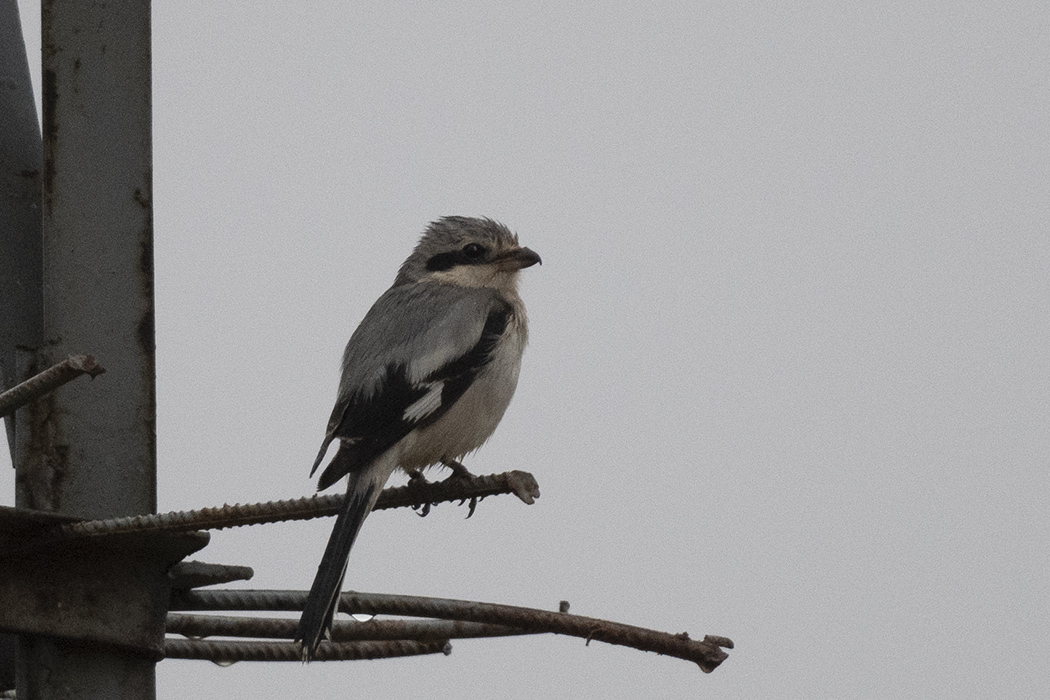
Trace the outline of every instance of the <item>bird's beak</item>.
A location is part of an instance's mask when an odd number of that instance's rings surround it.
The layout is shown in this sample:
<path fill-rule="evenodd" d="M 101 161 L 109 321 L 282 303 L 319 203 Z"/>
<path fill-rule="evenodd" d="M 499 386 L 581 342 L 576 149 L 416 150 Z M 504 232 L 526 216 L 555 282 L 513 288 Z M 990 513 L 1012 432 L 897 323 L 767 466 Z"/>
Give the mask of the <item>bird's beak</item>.
<path fill-rule="evenodd" d="M 500 268 L 507 270 L 518 270 L 529 267 L 538 263 L 542 265 L 542 261 L 539 255 L 527 247 L 521 247 L 510 252 L 500 258 L 499 263 Z"/>

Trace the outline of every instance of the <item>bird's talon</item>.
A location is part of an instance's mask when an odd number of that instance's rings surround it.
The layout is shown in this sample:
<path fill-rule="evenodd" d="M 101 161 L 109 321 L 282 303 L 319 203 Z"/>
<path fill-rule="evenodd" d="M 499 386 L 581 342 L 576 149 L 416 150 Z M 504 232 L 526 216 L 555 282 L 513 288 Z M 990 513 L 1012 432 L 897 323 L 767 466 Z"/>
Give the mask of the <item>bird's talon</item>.
<path fill-rule="evenodd" d="M 478 502 L 478 498 L 475 496 L 470 499 L 468 514 L 465 519 L 470 519 L 474 515 Z"/>

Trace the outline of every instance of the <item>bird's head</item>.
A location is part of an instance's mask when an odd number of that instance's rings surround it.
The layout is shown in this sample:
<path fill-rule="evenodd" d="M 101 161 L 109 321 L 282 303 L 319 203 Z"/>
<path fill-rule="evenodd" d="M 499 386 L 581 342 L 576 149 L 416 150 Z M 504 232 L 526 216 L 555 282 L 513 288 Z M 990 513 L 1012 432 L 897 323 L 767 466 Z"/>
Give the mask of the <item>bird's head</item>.
<path fill-rule="evenodd" d="M 429 281 L 471 287 L 485 287 L 508 291 L 515 289 L 519 270 L 541 262 L 540 256 L 528 248 L 520 246 L 516 236 L 503 225 L 490 219 L 448 216 L 431 223 L 412 253 L 401 266 L 395 285 Z"/>

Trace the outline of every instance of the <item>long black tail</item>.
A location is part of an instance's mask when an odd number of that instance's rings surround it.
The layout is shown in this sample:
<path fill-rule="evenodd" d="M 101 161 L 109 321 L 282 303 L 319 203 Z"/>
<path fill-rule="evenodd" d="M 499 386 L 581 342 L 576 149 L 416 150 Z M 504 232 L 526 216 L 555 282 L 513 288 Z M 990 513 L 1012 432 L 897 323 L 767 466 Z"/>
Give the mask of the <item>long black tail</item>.
<path fill-rule="evenodd" d="M 300 642 L 304 661 L 312 660 L 320 643 L 330 629 L 336 611 L 351 548 L 362 525 L 372 507 L 378 486 L 367 468 L 364 472 L 351 473 L 346 497 L 340 509 L 332 532 L 307 599 L 294 640 Z"/>

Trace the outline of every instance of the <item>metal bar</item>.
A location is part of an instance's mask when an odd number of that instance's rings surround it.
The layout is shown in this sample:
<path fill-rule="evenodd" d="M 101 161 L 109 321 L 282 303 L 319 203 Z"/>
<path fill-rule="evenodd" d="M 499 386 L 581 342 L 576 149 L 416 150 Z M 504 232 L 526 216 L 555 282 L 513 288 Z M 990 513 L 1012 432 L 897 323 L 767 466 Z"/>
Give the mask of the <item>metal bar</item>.
<path fill-rule="evenodd" d="M 241 566 L 212 564 L 198 561 L 184 561 L 172 567 L 168 573 L 172 590 L 186 589 L 228 583 L 233 581 L 248 580 L 254 576 L 254 571 L 251 567 Z"/>
<path fill-rule="evenodd" d="M 65 360 L 0 394 L 0 416 L 6 416 L 29 402 L 46 394 L 86 373 L 92 378 L 106 371 L 89 355 L 71 355 Z"/>
<path fill-rule="evenodd" d="M 370 619 L 363 622 L 335 620 L 332 629 L 332 640 L 336 642 L 394 640 L 432 641 L 456 638 L 482 638 L 538 634 L 508 626 L 450 620 L 384 620 Z M 293 640 L 299 620 L 290 618 L 270 618 L 168 613 L 166 632 L 196 638 L 216 636 L 227 637 L 249 637 Z"/>
<path fill-rule="evenodd" d="M 16 0 L 0 0 L 0 95 L 0 198 L 0 391 L 20 381 L 15 352 L 18 346 L 36 347 L 40 342 L 42 331 L 42 307 L 41 188 L 42 146 L 26 52 Z M 13 464 L 17 464 L 15 425 L 14 417 L 7 417 L 6 422 L 8 443 Z"/>
<path fill-rule="evenodd" d="M 153 534 L 127 534 L 122 537 L 40 545 L 15 542 L 0 548 L 0 629 L 38 638 L 51 644 L 96 648 L 118 649 L 140 658 L 160 659 L 170 590 L 165 588 L 166 595 L 149 595 L 158 582 L 168 582 L 167 573 L 176 562 L 205 545 L 209 538 L 207 533 Z"/>
<path fill-rule="evenodd" d="M 155 389 L 151 157 L 150 13 L 148 0 L 116 0 L 105 3 L 86 3 L 75 0 L 45 0 L 43 7 L 44 176 L 43 181 L 44 263 L 44 328 L 50 356 L 59 358 L 88 347 L 111 372 L 97 385 L 69 384 L 56 393 L 55 409 L 47 418 L 54 433 L 44 467 L 52 478 L 51 508 L 41 508 L 30 492 L 21 507 L 58 510 L 90 519 L 155 512 Z"/>
<path fill-rule="evenodd" d="M 250 504 L 237 504 L 203 509 L 78 522 L 56 526 L 48 535 L 61 538 L 111 535 L 123 533 L 161 530 L 171 532 L 183 532 L 207 529 L 220 529 L 250 525 L 299 520 L 336 515 L 344 496 L 339 494 Z M 513 493 L 530 505 L 540 493 L 534 476 L 526 472 L 513 471 L 500 474 L 452 478 L 445 481 L 418 483 L 384 489 L 373 510 L 403 507 L 426 507 L 441 502 L 475 500 L 494 495 Z"/>
<path fill-rule="evenodd" d="M 43 0 L 42 74 L 44 159 L 42 185 L 43 239 L 43 319 L 46 365 L 82 348 L 90 348 L 110 371 L 103 382 L 67 384 L 30 407 L 31 422 L 39 436 L 19 468 L 17 497 L 18 507 L 54 511 L 92 519 L 156 512 L 155 385 L 152 213 L 151 96 L 151 33 L 149 0 L 111 0 L 103 4 L 72 0 Z M 22 635 L 17 696 L 23 700 L 57 697 L 146 699 L 155 697 L 155 659 L 108 648 L 90 648 L 51 637 Z M 127 616 L 163 615 L 166 584 L 162 576 L 152 588 L 121 577 L 118 569 L 112 572 L 111 586 L 125 593 Z"/>
<path fill-rule="evenodd" d="M 42 336 L 42 301 L 41 190 L 42 146 L 24 39 L 22 32 L 17 0 L 0 0 L 0 126 L 0 213 L 0 390 L 15 385 L 22 377 L 18 347 L 38 347 Z M 0 635 L 0 690 L 14 689 L 17 641 L 13 635 Z M 8 415 L 5 419 L 7 442 L 12 465 L 19 464 L 16 416 Z"/>
<path fill-rule="evenodd" d="M 600 619 L 522 607 L 469 601 L 402 595 L 349 592 L 341 594 L 339 611 L 350 614 L 383 614 L 469 621 L 512 626 L 523 630 L 567 635 L 648 651 L 694 662 L 706 673 L 710 673 L 728 657 L 722 648 L 733 648 L 733 642 L 724 636 L 707 635 L 701 640 L 692 640 L 687 633 L 672 634 Z M 306 591 L 270 590 L 192 590 L 175 594 L 171 610 L 262 610 L 301 611 L 307 595 Z M 562 611 L 568 607 L 563 602 Z"/>
<path fill-rule="evenodd" d="M 240 661 L 303 661 L 301 648 L 298 644 L 274 642 L 212 641 L 171 639 L 165 642 L 165 657 L 173 658 L 207 660 L 219 663 L 232 663 Z M 323 650 L 319 650 L 314 660 L 321 661 L 350 660 L 369 660 L 441 653 L 447 655 L 451 654 L 451 646 L 447 641 L 441 642 L 382 641 L 374 642 L 326 643 Z"/>

